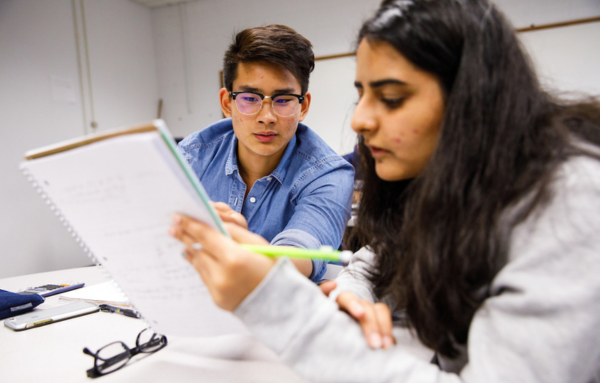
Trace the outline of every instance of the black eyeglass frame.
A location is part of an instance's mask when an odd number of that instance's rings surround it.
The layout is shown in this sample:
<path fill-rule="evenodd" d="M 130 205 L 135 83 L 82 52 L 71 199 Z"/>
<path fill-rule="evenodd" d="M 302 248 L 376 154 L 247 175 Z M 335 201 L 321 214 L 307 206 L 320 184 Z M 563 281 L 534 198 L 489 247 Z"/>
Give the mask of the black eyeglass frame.
<path fill-rule="evenodd" d="M 142 345 L 139 344 L 141 335 L 146 331 L 152 331 L 148 329 L 143 329 L 138 335 L 136 339 L 136 346 L 132 350 L 123 342 L 119 341 L 113 342 L 102 347 L 94 353 L 86 347 L 83 349 L 83 353 L 94 357 L 94 366 L 86 371 L 88 378 L 95 378 L 109 374 L 123 368 L 132 357 L 141 353 L 145 353 L 149 354 L 157 352 L 166 346 L 168 342 L 166 336 L 155 333 L 153 333 L 149 341 Z M 98 356 L 102 350 L 115 344 L 121 344 L 125 351 L 107 359 L 103 359 Z M 127 358 L 127 361 L 117 368 L 111 371 L 105 373 L 103 370 L 122 361 Z M 150 350 L 144 350 L 145 348 L 156 347 L 158 343 L 158 348 Z"/>
<path fill-rule="evenodd" d="M 256 95 L 260 97 L 261 99 L 261 106 L 258 110 L 257 112 L 253 113 L 254 114 L 258 113 L 262 108 L 264 99 L 266 98 L 270 98 L 272 100 L 277 97 L 280 96 L 291 96 L 295 97 L 299 100 L 299 104 L 302 104 L 305 98 L 305 96 L 289 93 L 278 93 L 271 96 L 266 96 L 260 93 L 249 91 L 229 91 L 230 95 L 235 102 L 236 98 L 239 94 L 248 93 Z M 288 116 L 281 116 L 284 117 L 290 117 Z"/>

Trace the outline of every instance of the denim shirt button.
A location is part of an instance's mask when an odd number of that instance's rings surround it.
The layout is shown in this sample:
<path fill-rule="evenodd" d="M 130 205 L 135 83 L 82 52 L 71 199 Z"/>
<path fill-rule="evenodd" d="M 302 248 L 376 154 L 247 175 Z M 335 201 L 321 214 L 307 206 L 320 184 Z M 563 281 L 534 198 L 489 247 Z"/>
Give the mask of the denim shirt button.
<path fill-rule="evenodd" d="M 272 179 L 272 177 L 268 177 L 267 180 L 267 181 L 271 181 Z"/>
<path fill-rule="evenodd" d="M 250 200 L 251 203 L 255 203 L 256 202 L 256 198 L 255 197 L 251 197 Z"/>

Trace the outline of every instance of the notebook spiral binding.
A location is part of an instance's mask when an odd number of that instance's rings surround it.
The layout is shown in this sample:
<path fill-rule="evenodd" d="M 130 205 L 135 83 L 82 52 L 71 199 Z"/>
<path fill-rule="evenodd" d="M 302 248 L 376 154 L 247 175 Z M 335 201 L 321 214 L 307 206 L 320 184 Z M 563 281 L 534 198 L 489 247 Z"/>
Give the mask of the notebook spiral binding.
<path fill-rule="evenodd" d="M 66 229 L 69 234 L 73 237 L 77 244 L 79 244 L 82 249 L 87 256 L 93 261 L 96 266 L 98 266 L 101 264 L 91 251 L 85 244 L 81 238 L 73 228 L 58 208 L 52 201 L 43 189 L 28 171 L 25 167 L 20 167 L 23 174 L 33 187 L 40 196 L 43 201 L 48 205 L 50 209 Z M 105 269 L 102 270 L 106 273 Z"/>
<path fill-rule="evenodd" d="M 28 171 L 25 167 L 21 166 L 21 170 L 23 174 L 50 209 L 66 229 L 83 251 L 93 262 L 97 266 L 101 266 L 99 259 L 94 255 L 68 221 L 57 206 L 52 201 L 49 196 L 45 193 L 43 189 Z M 106 268 L 101 268 L 101 271 L 107 278 L 112 280 L 115 286 L 123 296 L 129 299 L 122 289 L 113 277 L 107 270 Z M 139 313 L 141 320 L 141 314 Z"/>

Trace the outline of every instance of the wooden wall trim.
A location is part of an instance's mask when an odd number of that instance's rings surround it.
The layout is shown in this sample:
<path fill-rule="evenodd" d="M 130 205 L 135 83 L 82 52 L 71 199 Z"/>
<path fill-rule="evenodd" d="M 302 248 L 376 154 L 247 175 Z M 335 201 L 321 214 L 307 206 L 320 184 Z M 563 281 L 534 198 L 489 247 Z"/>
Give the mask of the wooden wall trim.
<path fill-rule="evenodd" d="M 600 22 L 600 16 L 593 17 L 573 20 L 561 22 L 538 25 L 533 24 L 528 27 L 519 28 L 515 30 L 517 33 L 521 33 L 562 27 L 583 24 L 589 23 Z M 357 52 L 348 52 L 350 53 L 345 53 L 325 56 L 315 57 L 315 61 L 325 60 L 332 59 L 355 56 Z M 219 71 L 219 78 L 221 87 L 223 87 L 223 71 Z"/>
<path fill-rule="evenodd" d="M 539 25 L 532 24 L 531 26 L 522 28 L 516 29 L 516 32 L 520 33 L 546 29 L 556 28 L 560 27 L 569 26 L 588 23 L 600 22 L 600 16 L 594 17 L 581 19 L 573 20 L 562 22 Z"/>
<path fill-rule="evenodd" d="M 333 55 L 317 57 L 315 57 L 315 61 L 323 60 L 340 58 L 353 56 L 356 55 L 356 52 L 351 52 L 349 53 L 345 53 Z"/>
<path fill-rule="evenodd" d="M 546 24 L 538 25 L 533 24 L 529 27 L 519 28 L 515 30 L 518 34 L 519 33 L 534 31 L 555 28 L 575 25 L 596 22 L 600 22 L 600 16 L 595 17 L 580 19 L 573 20 L 562 22 Z M 348 57 L 356 55 L 356 52 L 351 52 L 349 53 L 345 53 L 333 55 L 317 57 L 316 56 L 315 61 Z"/>

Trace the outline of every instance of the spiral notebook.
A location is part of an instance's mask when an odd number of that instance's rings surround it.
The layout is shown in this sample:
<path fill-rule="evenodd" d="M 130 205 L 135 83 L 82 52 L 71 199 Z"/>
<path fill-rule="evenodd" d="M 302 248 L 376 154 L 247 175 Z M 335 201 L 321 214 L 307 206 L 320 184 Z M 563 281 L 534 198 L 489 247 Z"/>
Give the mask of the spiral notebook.
<path fill-rule="evenodd" d="M 207 195 L 196 176 L 179 152 L 171 135 L 162 119 L 150 123 L 87 136 L 27 152 L 21 167 L 22 171 L 86 253 L 105 269 L 141 315 L 155 331 L 166 335 L 187 336 L 210 336 L 247 331 L 241 322 L 231 314 L 218 308 L 213 302 L 197 271 L 182 257 L 183 245 L 167 234 L 173 212 L 183 213 L 207 223 L 217 230 L 226 232 Z"/>

